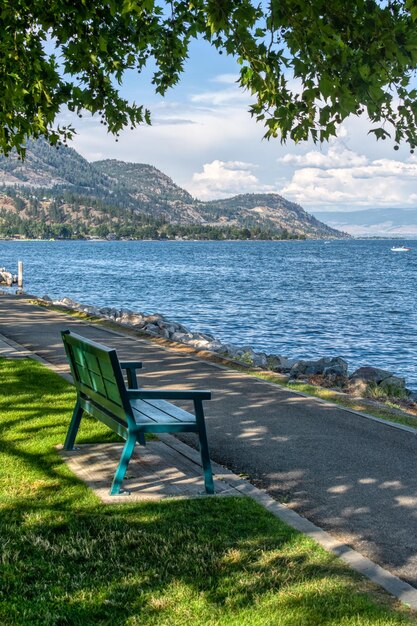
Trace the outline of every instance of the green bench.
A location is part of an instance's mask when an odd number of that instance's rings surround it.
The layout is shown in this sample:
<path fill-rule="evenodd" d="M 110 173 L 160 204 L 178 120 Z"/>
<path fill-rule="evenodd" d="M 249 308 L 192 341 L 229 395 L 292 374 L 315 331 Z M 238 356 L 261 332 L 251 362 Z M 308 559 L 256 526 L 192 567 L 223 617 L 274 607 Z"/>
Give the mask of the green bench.
<path fill-rule="evenodd" d="M 64 445 L 64 450 L 72 450 L 84 411 L 104 423 L 126 441 L 121 456 L 110 491 L 111 496 L 122 493 L 122 483 L 136 443 L 145 444 L 145 433 L 164 433 L 194 432 L 198 434 L 206 493 L 213 494 L 214 489 L 211 465 L 209 455 L 203 407 L 203 400 L 208 400 L 212 397 L 210 391 L 188 390 L 143 389 L 138 386 L 136 370 L 143 366 L 138 362 L 119 362 L 116 351 L 66 330 L 61 333 L 77 393 L 76 403 Z M 194 415 L 185 411 L 167 400 L 189 400 L 194 402 Z M 127 388 L 123 377 L 122 370 L 126 370 Z"/>

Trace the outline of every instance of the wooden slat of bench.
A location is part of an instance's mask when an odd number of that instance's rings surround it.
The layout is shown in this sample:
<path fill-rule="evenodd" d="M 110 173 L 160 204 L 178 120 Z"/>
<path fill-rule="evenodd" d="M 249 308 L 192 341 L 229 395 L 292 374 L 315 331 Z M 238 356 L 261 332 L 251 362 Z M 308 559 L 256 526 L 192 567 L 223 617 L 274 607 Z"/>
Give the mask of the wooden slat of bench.
<path fill-rule="evenodd" d="M 181 408 L 165 400 L 155 399 L 147 399 L 142 401 L 164 412 L 166 412 L 173 417 L 181 421 L 189 422 L 190 421 L 195 421 L 195 416 Z"/>
<path fill-rule="evenodd" d="M 135 421 L 149 421 L 160 423 L 176 423 L 180 422 L 191 423 L 195 423 L 195 416 L 172 404 L 162 400 L 145 400 L 137 399 L 130 402 L 134 411 Z"/>
<path fill-rule="evenodd" d="M 126 439 L 128 435 L 128 430 L 127 423 L 123 422 L 116 417 L 118 416 L 109 414 L 94 402 L 87 398 L 80 397 L 79 400 L 82 407 L 86 412 L 102 422 L 123 438 Z"/>

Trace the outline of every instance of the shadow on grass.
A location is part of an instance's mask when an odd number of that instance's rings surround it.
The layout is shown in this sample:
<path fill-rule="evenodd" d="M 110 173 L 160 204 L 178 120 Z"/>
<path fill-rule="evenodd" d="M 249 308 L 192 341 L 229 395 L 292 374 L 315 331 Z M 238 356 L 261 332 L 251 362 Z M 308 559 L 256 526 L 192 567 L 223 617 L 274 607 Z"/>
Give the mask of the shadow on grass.
<path fill-rule="evenodd" d="M 34 362 L 0 362 L 3 391 L 0 406 L 2 463 L 1 468 L 0 523 L 2 575 L 0 585 L 0 623 L 5 624 L 55 625 L 74 624 L 165 624 L 169 625 L 202 624 L 288 625 L 353 624 L 380 625 L 414 623 L 405 610 L 392 610 L 388 597 L 373 590 L 370 584 L 349 570 L 339 561 L 270 515 L 251 500 L 243 498 L 211 498 L 138 504 L 103 505 L 64 465 L 53 446 L 63 441 L 75 396 L 69 384 Z M 101 439 L 104 431 L 95 421 L 85 420 L 81 434 L 82 440 Z"/>

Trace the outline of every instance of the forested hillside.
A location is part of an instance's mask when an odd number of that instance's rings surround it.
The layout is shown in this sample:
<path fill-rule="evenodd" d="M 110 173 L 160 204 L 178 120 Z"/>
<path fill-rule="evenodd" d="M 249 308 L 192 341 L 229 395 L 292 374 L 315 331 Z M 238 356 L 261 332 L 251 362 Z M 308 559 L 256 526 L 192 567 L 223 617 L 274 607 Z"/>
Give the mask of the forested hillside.
<path fill-rule="evenodd" d="M 107 160 L 89 163 L 73 149 L 61 147 L 58 151 L 42 141 L 28 143 L 25 161 L 20 160 L 16 155 L 0 158 L 0 237 L 20 236 L 34 238 L 99 236 L 113 238 L 193 238 L 216 239 L 267 238 L 271 239 L 294 238 L 340 238 L 346 235 L 320 222 L 297 205 L 276 194 L 248 194 L 211 202 L 201 202 L 179 187 L 167 176 L 151 165 Z"/>

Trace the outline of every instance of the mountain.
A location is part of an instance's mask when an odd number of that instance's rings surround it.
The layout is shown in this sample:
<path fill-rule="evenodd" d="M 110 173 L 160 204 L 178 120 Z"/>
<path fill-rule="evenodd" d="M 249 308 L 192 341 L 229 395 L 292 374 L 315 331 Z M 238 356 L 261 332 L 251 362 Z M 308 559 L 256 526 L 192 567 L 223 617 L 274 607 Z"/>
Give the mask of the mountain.
<path fill-rule="evenodd" d="M 253 225 L 262 223 L 270 228 L 284 230 L 300 235 L 305 234 L 310 238 L 341 238 L 347 235 L 329 227 L 304 210 L 301 206 L 285 199 L 277 194 L 245 194 L 222 200 L 204 203 L 204 214 L 207 219 L 220 223 L 230 221 L 237 223 L 244 221 Z"/>
<path fill-rule="evenodd" d="M 276 194 L 245 194 L 222 200 L 203 202 L 194 198 L 186 191 L 178 186 L 166 175 L 151 165 L 108 160 L 89 162 L 73 149 L 65 147 L 53 148 L 44 141 L 28 141 L 25 161 L 20 160 L 16 155 L 0 158 L 0 235 L 7 236 L 18 234 L 26 236 L 102 236 L 152 238 L 165 237 L 224 238 L 343 238 L 349 235 L 327 226 L 295 204 Z"/>
<path fill-rule="evenodd" d="M 340 229 L 352 235 L 358 236 L 413 237 L 417 237 L 417 208 L 413 209 L 393 208 L 370 209 L 342 212 L 314 212 L 315 216 L 320 220 L 325 220 L 325 222 L 334 228 Z"/>

